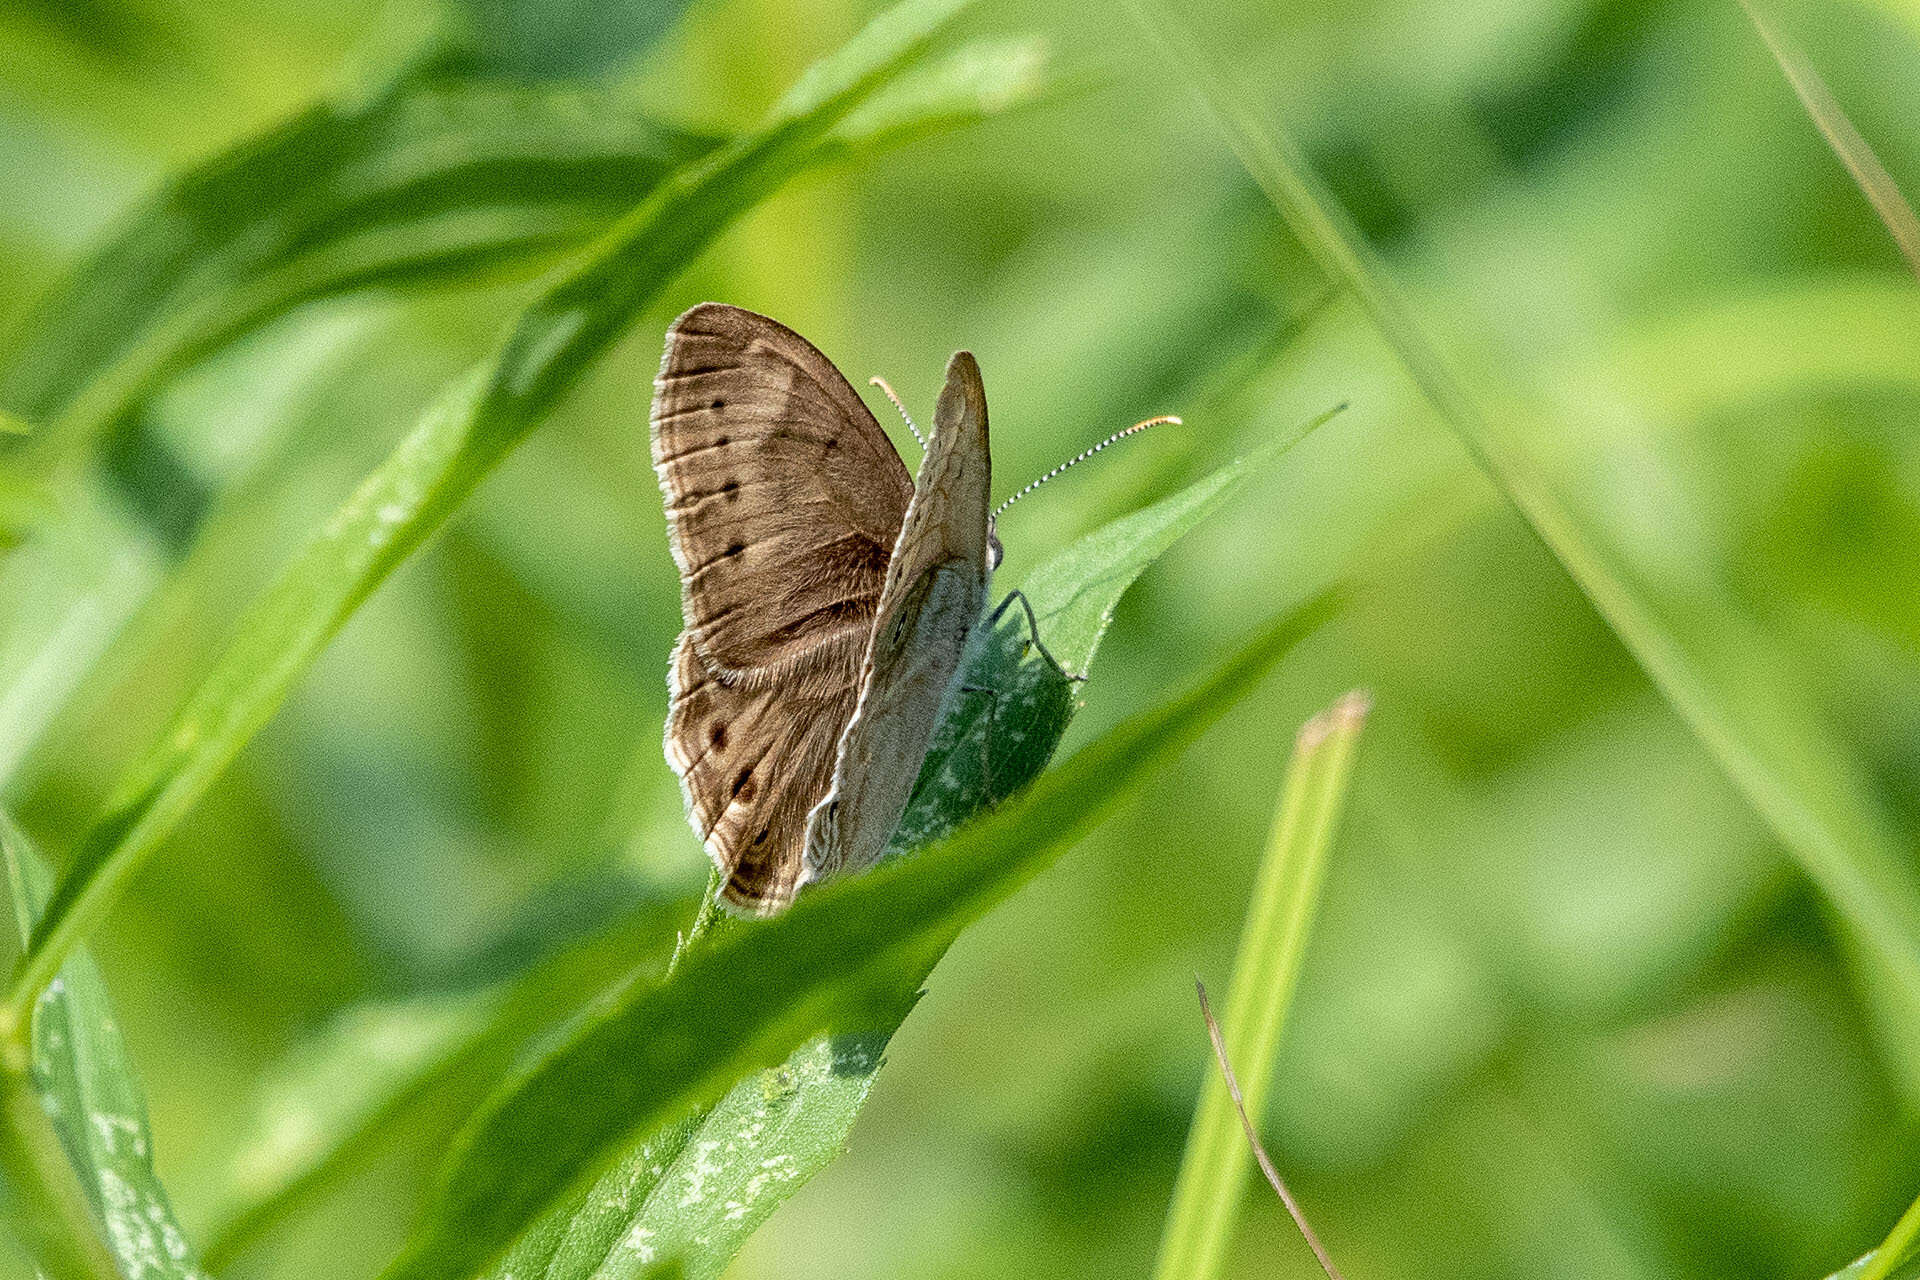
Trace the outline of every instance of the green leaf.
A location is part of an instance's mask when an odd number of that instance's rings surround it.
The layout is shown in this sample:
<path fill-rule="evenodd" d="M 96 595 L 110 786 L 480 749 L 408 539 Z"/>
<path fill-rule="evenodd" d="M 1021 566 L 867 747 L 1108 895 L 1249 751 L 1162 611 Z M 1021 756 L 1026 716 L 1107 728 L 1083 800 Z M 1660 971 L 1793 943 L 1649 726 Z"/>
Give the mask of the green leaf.
<path fill-rule="evenodd" d="M 656 1133 L 627 1151 L 592 1187 L 524 1233 L 491 1275 L 565 1280 L 636 1276 L 663 1259 L 679 1258 L 690 1277 L 717 1276 L 760 1222 L 843 1149 L 897 1023 L 861 1035 L 813 1038 L 776 1067 L 742 1079 L 713 1109 Z M 960 694 L 949 704 L 891 848 L 898 855 L 930 844 L 1024 788 L 1045 769 L 1076 708 L 1074 683 L 1035 653 L 1023 612 L 1006 608 L 995 627 L 981 629 L 967 656 Z M 1253 468 L 1304 436 L 1304 429 L 1078 541 L 1034 572 L 1026 589 L 1037 612 L 1083 626 L 1067 633 L 1074 663 L 1090 664 L 1107 614 L 1139 573 L 1236 490 Z"/>
<path fill-rule="evenodd" d="M 1837 916 L 1891 1070 L 1909 1103 L 1920 1103 L 1920 882 L 1894 823 L 1849 753 L 1807 701 L 1813 678 L 1795 670 L 1787 653 L 1734 607 L 1720 582 L 1634 556 L 1633 543 L 1558 487 L 1510 423 L 1533 420 L 1534 408 L 1504 401 L 1497 419 L 1434 343 L 1344 214 L 1320 184 L 1290 139 L 1237 98 L 1169 9 L 1141 1 L 1137 10 L 1199 92 L 1240 160 L 1329 278 L 1350 290 L 1433 407 L 1559 561 L 1654 683 L 1824 896 Z"/>
<path fill-rule="evenodd" d="M 235 635 L 155 748 L 126 781 L 75 851 L 0 1009 L 8 1037 L 20 1037 L 34 996 L 113 900 L 127 879 L 281 703 L 291 685 L 367 596 L 451 514 L 503 457 L 527 435 L 679 270 L 733 220 L 810 162 L 837 121 L 910 63 L 970 0 L 902 0 L 835 54 L 811 67 L 783 98 L 766 127 L 673 176 L 614 228 L 592 256 L 524 310 L 499 350 L 454 382 L 391 456 L 376 469 L 243 616 Z"/>
<path fill-rule="evenodd" d="M 153 1146 L 144 1097 L 127 1055 L 105 986 L 90 956 L 82 949 L 68 958 L 55 982 L 39 998 L 34 1017 L 31 1060 L 32 1082 L 105 1235 L 107 1245 L 125 1275 L 143 1280 L 205 1280 L 153 1167 Z M 47 899 L 53 877 L 8 818 L 0 814 L 0 855 L 4 856 L 18 930 L 24 941 Z"/>
<path fill-rule="evenodd" d="M 627 1280 L 654 1275 L 660 1265 L 676 1264 L 687 1277 L 718 1277 L 741 1246 L 772 1210 L 841 1153 L 854 1119 L 872 1087 L 889 1032 L 817 1037 L 793 1052 L 781 1066 L 749 1075 L 712 1107 L 692 1119 L 668 1126 L 628 1151 L 587 1192 L 535 1224 L 488 1274 L 498 1280 L 587 1280 Z"/>
<path fill-rule="evenodd" d="M 167 377 L 233 337 L 307 301 L 363 286 L 455 276 L 548 254 L 596 235 L 675 169 L 711 151 L 716 141 L 656 125 L 609 93 L 462 84 L 406 85 L 369 99 L 319 103 L 278 127 L 170 181 L 127 221 L 125 228 L 37 307 L 0 363 L 0 406 L 50 428 L 36 447 L 77 447 L 124 416 Z"/>
<path fill-rule="evenodd" d="M 661 39 L 684 8 L 687 0 L 456 0 L 467 19 L 467 42 L 475 69 L 490 74 L 527 79 L 552 79 L 590 75 L 618 67 Z"/>
<path fill-rule="evenodd" d="M 1236 956 L 1222 1024 L 1224 1049 L 1243 1087 L 1244 1114 L 1252 1124 L 1261 1117 L 1286 1017 L 1292 999 L 1366 708 L 1365 698 L 1351 693 L 1301 729 L 1294 748 L 1270 840 L 1258 872 Z M 1156 1280 L 1208 1280 L 1218 1274 L 1239 1215 L 1252 1154 L 1240 1117 L 1221 1074 L 1208 1071 L 1188 1137 L 1155 1268 Z"/>
<path fill-rule="evenodd" d="M 1290 611 L 1188 693 L 1120 725 L 1010 801 L 926 852 L 811 891 L 778 920 L 723 931 L 709 946 L 689 950 L 671 982 L 633 985 L 613 995 L 556 1050 L 496 1098 L 455 1150 L 434 1212 L 386 1280 L 464 1280 L 499 1259 L 532 1224 L 582 1195 L 618 1160 L 624 1143 L 686 1120 L 731 1089 L 758 1086 L 747 1074 L 779 1062 L 822 1033 L 884 1036 L 904 1017 L 921 982 L 961 928 L 1024 883 L 1125 798 L 1135 780 L 1197 736 L 1328 613 L 1333 599 L 1324 596 Z"/>

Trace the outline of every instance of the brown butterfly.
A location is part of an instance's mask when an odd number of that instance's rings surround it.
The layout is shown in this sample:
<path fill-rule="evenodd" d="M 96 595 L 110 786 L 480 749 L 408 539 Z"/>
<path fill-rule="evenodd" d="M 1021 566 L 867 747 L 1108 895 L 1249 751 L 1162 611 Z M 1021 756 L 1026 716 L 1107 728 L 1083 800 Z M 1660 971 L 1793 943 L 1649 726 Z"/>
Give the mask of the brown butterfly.
<path fill-rule="evenodd" d="M 669 327 L 653 405 L 652 448 L 681 579 L 685 625 L 672 659 L 665 753 L 682 783 L 690 820 L 724 877 L 723 900 L 741 910 L 764 915 L 783 909 L 803 882 L 877 862 L 903 812 L 1000 555 L 991 530 L 986 402 L 978 365 L 966 351 L 952 357 L 917 484 L 856 391 L 816 348 L 785 326 L 749 311 L 710 302 L 688 310 Z"/>
<path fill-rule="evenodd" d="M 967 351 L 952 356 L 916 481 L 852 386 L 818 350 L 783 324 L 735 307 L 707 302 L 682 314 L 668 330 L 652 413 L 652 449 L 681 580 L 685 628 L 673 653 L 665 750 L 681 781 L 690 820 L 724 878 L 722 900 L 743 911 L 770 915 L 786 906 L 803 883 L 878 862 L 903 814 L 984 603 L 989 576 L 1002 557 L 994 526 L 998 510 L 1119 440 L 1174 417 L 1154 418 L 1119 432 L 1048 472 L 990 512 L 987 410 L 979 366 Z M 1031 642 L 1050 661 L 1027 605 Z"/>

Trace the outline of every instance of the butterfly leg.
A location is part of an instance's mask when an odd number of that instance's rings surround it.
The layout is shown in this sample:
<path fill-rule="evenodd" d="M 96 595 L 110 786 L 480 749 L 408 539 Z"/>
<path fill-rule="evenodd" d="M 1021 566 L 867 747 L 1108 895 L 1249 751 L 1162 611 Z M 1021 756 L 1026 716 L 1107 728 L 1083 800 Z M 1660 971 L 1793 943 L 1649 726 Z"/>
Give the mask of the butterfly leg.
<path fill-rule="evenodd" d="M 989 625 L 996 625 L 1009 606 L 1017 599 L 1026 615 L 1030 636 L 1029 643 L 1065 678 L 1073 682 L 1086 682 L 1087 674 L 1069 671 L 1052 655 L 1041 640 L 1036 616 L 1029 600 L 1020 590 L 1014 589 L 989 617 Z"/>

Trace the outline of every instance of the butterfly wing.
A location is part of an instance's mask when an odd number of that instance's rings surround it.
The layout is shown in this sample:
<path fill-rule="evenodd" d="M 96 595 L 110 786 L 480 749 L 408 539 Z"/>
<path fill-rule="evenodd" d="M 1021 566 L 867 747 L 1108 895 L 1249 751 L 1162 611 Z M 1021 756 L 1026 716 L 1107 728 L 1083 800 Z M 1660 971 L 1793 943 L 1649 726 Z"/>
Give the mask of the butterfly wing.
<path fill-rule="evenodd" d="M 665 735 L 667 759 L 680 779 L 689 821 L 726 877 L 721 890 L 729 905 L 752 914 L 773 914 L 790 902 L 799 884 L 808 812 L 829 787 L 839 735 L 853 712 L 858 668 L 849 663 L 838 673 L 821 672 L 800 687 L 755 685 L 711 671 L 698 657 L 690 633 L 683 633 L 674 653 L 670 679 L 672 699 Z"/>
<path fill-rule="evenodd" d="M 667 506 L 670 538 L 682 576 L 684 618 L 703 658 L 724 672 L 776 674 L 828 643 L 863 651 L 913 486 L 896 451 L 852 387 L 816 348 L 783 325 L 740 308 L 708 303 L 689 310 L 669 328 L 651 419 L 653 457 Z"/>
<path fill-rule="evenodd" d="M 829 792 L 808 818 L 804 881 L 877 863 L 903 814 L 967 644 L 984 606 L 988 575 L 990 465 L 985 394 L 978 365 L 969 352 L 954 355 L 935 414 L 934 431 L 886 577 L 872 639 L 861 669 L 859 703 L 840 743 Z"/>
<path fill-rule="evenodd" d="M 767 913 L 788 903 L 799 880 L 807 814 L 827 789 L 839 739 L 857 703 L 859 671 L 912 488 L 896 452 L 850 385 L 813 346 L 777 322 L 737 308 L 705 303 L 683 314 L 669 329 L 653 406 L 652 450 L 666 505 L 670 540 L 681 575 L 685 625 L 670 671 L 671 708 L 665 733 L 667 758 L 681 780 L 691 822 L 726 880 L 725 898 L 740 909 Z"/>

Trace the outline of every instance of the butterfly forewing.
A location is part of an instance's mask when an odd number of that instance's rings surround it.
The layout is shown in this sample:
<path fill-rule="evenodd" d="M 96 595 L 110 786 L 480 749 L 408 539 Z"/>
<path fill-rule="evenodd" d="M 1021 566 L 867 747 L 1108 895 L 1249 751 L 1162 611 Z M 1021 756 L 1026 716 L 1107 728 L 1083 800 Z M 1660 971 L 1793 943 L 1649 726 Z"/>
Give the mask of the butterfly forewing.
<path fill-rule="evenodd" d="M 725 897 L 740 908 L 765 914 L 789 902 L 799 879 L 807 813 L 829 787 L 838 741 L 856 706 L 859 677 L 891 556 L 912 492 L 905 468 L 873 417 L 844 378 L 811 344 L 772 320 L 732 307 L 703 303 L 671 326 L 654 398 L 652 447 L 682 581 L 685 628 L 671 666 L 666 752 L 685 790 L 690 819 L 726 880 Z"/>

